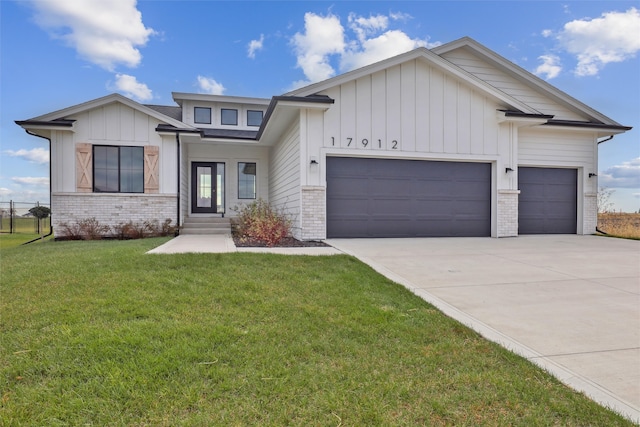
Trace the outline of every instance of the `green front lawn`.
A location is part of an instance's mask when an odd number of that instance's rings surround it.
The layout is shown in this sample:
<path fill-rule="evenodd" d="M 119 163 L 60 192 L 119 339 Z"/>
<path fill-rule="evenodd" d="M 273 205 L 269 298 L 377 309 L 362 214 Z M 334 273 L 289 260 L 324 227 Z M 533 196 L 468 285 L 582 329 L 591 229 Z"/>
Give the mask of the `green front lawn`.
<path fill-rule="evenodd" d="M 167 238 L 123 241 L 50 242 L 0 250 L 2 286 L 0 297 L 0 425 L 94 426 L 136 426 L 297 425 L 301 426 L 482 425 L 628 425 L 632 424 L 566 387 L 535 366 L 490 342 L 445 316 L 425 302 L 351 257 L 292 257 L 249 253 L 213 254 L 144 255 Z"/>

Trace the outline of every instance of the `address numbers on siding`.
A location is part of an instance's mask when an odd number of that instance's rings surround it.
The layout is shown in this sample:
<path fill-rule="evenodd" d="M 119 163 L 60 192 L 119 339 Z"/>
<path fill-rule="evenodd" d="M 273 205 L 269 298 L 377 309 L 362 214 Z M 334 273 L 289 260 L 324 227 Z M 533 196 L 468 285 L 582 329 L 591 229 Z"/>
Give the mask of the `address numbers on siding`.
<path fill-rule="evenodd" d="M 345 137 L 346 147 L 355 148 L 361 147 L 364 148 L 371 147 L 369 148 L 381 149 L 386 148 L 386 144 L 380 138 L 375 141 L 369 141 L 369 139 L 365 138 L 360 141 L 356 141 L 351 137 Z M 398 149 L 399 143 L 397 140 L 392 140 L 390 144 L 390 149 L 394 150 Z M 331 136 L 331 146 L 336 146 L 336 138 Z"/>

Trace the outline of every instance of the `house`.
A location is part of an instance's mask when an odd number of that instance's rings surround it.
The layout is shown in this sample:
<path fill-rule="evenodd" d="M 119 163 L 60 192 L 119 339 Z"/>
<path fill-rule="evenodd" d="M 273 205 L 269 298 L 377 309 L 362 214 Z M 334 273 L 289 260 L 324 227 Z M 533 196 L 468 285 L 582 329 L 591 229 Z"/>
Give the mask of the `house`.
<path fill-rule="evenodd" d="M 16 123 L 31 134 L 51 140 L 51 198 L 54 230 L 61 223 L 95 216 L 103 224 L 168 218 L 181 226 L 188 218 L 234 216 L 233 207 L 261 198 L 288 213 L 294 222 L 294 237 L 305 240 L 345 237 L 478 236 L 500 237 L 555 233 L 588 234 L 595 232 L 597 217 L 597 186 L 598 144 L 628 129 L 514 64 L 468 37 L 429 50 L 421 48 L 270 99 L 174 93 L 175 106 L 144 105 L 115 94 Z"/>

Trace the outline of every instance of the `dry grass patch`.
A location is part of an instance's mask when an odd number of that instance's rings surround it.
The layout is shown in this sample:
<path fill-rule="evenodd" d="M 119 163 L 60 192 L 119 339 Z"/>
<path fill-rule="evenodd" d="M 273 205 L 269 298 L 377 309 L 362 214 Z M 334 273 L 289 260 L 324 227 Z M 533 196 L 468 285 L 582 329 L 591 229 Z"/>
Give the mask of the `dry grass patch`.
<path fill-rule="evenodd" d="M 598 229 L 612 236 L 635 239 L 640 239 L 640 213 L 600 213 L 598 216 Z"/>

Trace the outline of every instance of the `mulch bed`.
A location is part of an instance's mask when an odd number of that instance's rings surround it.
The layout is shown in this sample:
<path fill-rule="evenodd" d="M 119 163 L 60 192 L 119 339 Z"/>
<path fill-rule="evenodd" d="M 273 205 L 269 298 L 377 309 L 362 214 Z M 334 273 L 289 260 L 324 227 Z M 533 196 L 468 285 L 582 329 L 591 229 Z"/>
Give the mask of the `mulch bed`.
<path fill-rule="evenodd" d="M 283 239 L 277 244 L 271 247 L 326 247 L 330 246 L 323 242 L 319 241 L 301 241 L 296 239 L 292 237 L 288 237 Z M 234 244 L 235 242 L 236 247 L 269 247 L 266 243 L 260 240 L 254 239 L 246 239 L 248 238 L 241 239 L 233 235 Z"/>

